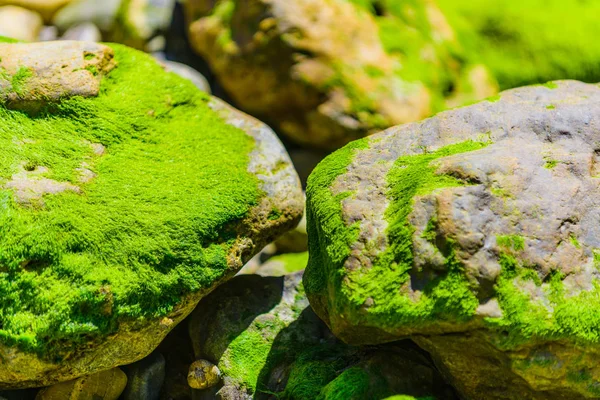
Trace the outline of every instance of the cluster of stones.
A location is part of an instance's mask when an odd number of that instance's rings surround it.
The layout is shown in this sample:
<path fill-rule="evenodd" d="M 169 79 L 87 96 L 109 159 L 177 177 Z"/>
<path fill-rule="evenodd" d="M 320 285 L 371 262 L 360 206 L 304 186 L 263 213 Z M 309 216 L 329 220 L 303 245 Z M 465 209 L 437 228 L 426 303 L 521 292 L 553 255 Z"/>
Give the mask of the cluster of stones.
<path fill-rule="evenodd" d="M 449 11 L 448 0 L 410 2 L 355 0 L 188 0 L 184 7 L 192 47 L 213 69 L 212 87 L 226 92 L 237 106 L 274 126 L 287 142 L 293 157 L 267 125 L 208 94 L 208 81 L 186 66 L 161 61 L 175 0 L 52 1 L 0 0 L 0 33 L 19 40 L 0 39 L 0 330 L 0 399 L 172 399 L 468 399 L 590 399 L 600 397 L 600 369 L 595 359 L 600 349 L 600 233 L 596 191 L 600 190 L 600 86 L 576 81 L 558 81 L 495 93 L 509 81 L 491 61 L 468 54 L 468 34 Z M 578 67 L 592 80 L 600 80 L 585 58 Z M 308 175 L 296 160 L 312 165 L 336 148 Z M 487 98 L 477 103 L 422 119 L 443 109 Z M 124 43 L 153 55 L 120 45 L 99 44 L 102 39 Z M 388 36 L 406 34 L 390 44 Z"/>

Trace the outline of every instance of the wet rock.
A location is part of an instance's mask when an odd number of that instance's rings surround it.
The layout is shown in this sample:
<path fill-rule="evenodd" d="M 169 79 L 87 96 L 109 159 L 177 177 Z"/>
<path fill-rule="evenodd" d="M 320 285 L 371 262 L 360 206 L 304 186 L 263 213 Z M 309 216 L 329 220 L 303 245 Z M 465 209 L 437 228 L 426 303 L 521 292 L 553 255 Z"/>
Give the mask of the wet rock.
<path fill-rule="evenodd" d="M 600 245 L 597 220 L 598 162 L 600 87 L 570 80 L 511 90 L 476 105 L 445 112 L 420 123 L 396 127 L 350 145 L 325 159 L 310 176 L 307 191 L 307 211 L 310 257 L 304 280 L 311 305 L 337 336 L 352 344 L 382 343 L 409 336 L 429 352 L 465 399 L 529 399 L 596 398 L 600 372 L 595 361 L 600 333 L 595 316 L 600 279 L 596 254 Z"/>
<path fill-rule="evenodd" d="M 0 6 L 0 36 L 4 36 L 18 40 L 27 41 L 34 41 L 36 40 L 43 25 L 43 22 L 41 16 L 35 12 L 20 7 L 12 6 Z"/>
<path fill-rule="evenodd" d="M 158 400 L 160 396 L 160 392 L 164 382 L 165 376 L 165 357 L 160 353 L 155 351 L 147 357 L 139 361 L 124 368 L 128 378 L 126 387 L 122 397 L 125 400 L 135 400 L 139 399 L 150 400 Z"/>
<path fill-rule="evenodd" d="M 38 394 L 35 400 L 95 400 L 99 399 L 106 400 L 117 400 L 125 388 L 127 381 L 127 376 L 118 367 L 113 369 L 101 372 L 74 380 L 57 384 L 47 388 L 42 389 Z"/>

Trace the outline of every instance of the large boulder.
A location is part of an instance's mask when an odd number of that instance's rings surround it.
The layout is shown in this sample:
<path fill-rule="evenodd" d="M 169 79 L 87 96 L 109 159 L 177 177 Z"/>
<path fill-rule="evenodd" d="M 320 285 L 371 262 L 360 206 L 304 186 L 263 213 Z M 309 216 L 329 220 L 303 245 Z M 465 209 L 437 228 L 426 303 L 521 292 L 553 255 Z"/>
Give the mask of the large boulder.
<path fill-rule="evenodd" d="M 198 301 L 216 286 L 233 276 L 258 250 L 301 220 L 303 197 L 299 181 L 280 142 L 268 127 L 198 90 L 192 83 L 162 69 L 149 55 L 118 45 L 70 42 L 42 44 L 0 43 L 0 280 L 0 388 L 43 386 L 137 361 L 148 355 L 174 326 L 193 310 Z"/>
<path fill-rule="evenodd" d="M 466 399 L 563 399 L 598 398 L 600 371 L 596 358 L 600 352 L 600 274 L 598 270 L 600 255 L 600 210 L 596 205 L 600 189 L 600 87 L 571 80 L 510 90 L 491 100 L 443 113 L 422 122 L 401 126 L 348 145 L 325 159 L 308 179 L 307 208 L 310 257 L 303 283 L 312 306 L 338 337 L 352 344 L 374 344 L 410 337 L 427 349 Z"/>
<path fill-rule="evenodd" d="M 418 397 L 432 396 L 447 400 L 455 399 L 454 393 L 445 383 L 429 357 L 412 343 L 407 341 L 381 346 L 362 348 L 348 346 L 336 340 L 309 307 L 301 282 L 302 272 L 278 277 L 271 276 L 241 275 L 224 284 L 200 302 L 190 319 L 190 331 L 196 357 L 205 363 L 216 362 L 224 382 L 212 388 L 194 391 L 194 400 L 272 399 L 301 400 L 309 399 L 340 400 L 382 399 L 395 394 L 413 395 Z"/>
<path fill-rule="evenodd" d="M 293 140 L 307 146 L 334 149 L 350 141 L 396 124 L 418 120 L 446 106 L 482 98 L 495 93 L 496 89 L 485 68 L 469 62 L 453 29 L 433 2 L 424 0 L 400 3 L 391 1 L 309 0 L 190 0 L 185 3 L 192 46 L 207 60 L 223 86 L 235 102 L 246 111 L 268 121 Z"/>

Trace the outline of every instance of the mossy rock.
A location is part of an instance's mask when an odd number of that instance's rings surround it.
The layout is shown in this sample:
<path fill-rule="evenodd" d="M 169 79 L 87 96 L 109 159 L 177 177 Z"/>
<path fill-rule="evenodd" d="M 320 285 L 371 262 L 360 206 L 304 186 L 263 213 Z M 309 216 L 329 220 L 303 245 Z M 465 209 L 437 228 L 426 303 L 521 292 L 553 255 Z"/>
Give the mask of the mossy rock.
<path fill-rule="evenodd" d="M 90 63 L 96 54 L 86 50 L 93 45 L 112 68 L 87 68 L 75 71 L 63 67 L 64 52 L 39 52 L 40 46 L 58 49 L 62 44 L 2 44 L 0 86 L 6 81 L 4 97 L 0 96 L 0 345 L 0 387 L 43 386 L 133 362 L 147 356 L 206 293 L 235 274 L 252 255 L 300 220 L 303 205 L 300 184 L 282 145 L 268 127 L 196 89 L 192 83 L 162 69 L 149 55 L 121 46 L 71 43 L 68 58 Z M 80 77 L 98 90 L 83 91 L 61 84 L 60 69 Z M 43 87 L 48 75 L 59 74 L 50 87 Z M 41 88 L 57 96 L 40 95 Z"/>
<path fill-rule="evenodd" d="M 597 398 L 600 374 L 596 359 L 600 351 L 600 295 L 599 264 L 600 234 L 595 200 L 598 195 L 600 124 L 600 87 L 573 81 L 563 81 L 511 90 L 472 106 L 442 113 L 420 123 L 397 127 L 346 146 L 325 159 L 309 177 L 307 191 L 307 222 L 310 256 L 303 282 L 312 307 L 340 339 L 353 344 L 377 344 L 410 336 L 430 352 L 466 399 L 530 399 Z"/>
<path fill-rule="evenodd" d="M 194 400 L 223 399 L 261 399 L 302 400 L 308 399 L 343 400 L 382 399 L 395 394 L 421 396 L 447 400 L 456 399 L 453 391 L 444 381 L 428 356 L 413 343 L 405 341 L 383 346 L 360 348 L 346 345 L 336 340 L 309 307 L 301 282 L 302 272 L 281 277 L 248 275 L 237 276 L 203 299 L 190 318 L 190 332 L 196 357 L 217 363 L 223 378 L 222 384 L 216 387 L 194 392 Z"/>
<path fill-rule="evenodd" d="M 267 121 L 294 141 L 312 147 L 335 149 L 348 142 L 396 124 L 418 120 L 444 108 L 487 97 L 496 93 L 496 84 L 484 67 L 471 62 L 456 34 L 434 2 L 423 0 L 400 1 L 316 0 L 243 0 L 194 0 L 185 2 L 192 46 L 206 59 L 227 92 L 242 109 Z"/>

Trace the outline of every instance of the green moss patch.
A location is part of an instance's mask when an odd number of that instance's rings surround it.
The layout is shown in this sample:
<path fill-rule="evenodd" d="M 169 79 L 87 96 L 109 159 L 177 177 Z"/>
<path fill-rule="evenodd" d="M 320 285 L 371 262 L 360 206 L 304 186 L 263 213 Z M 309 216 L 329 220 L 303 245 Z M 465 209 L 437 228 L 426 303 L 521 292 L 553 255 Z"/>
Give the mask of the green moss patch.
<path fill-rule="evenodd" d="M 333 197 L 330 187 L 337 177 L 345 173 L 353 159 L 355 152 L 368 147 L 368 138 L 352 142 L 321 161 L 308 178 L 306 194 L 307 198 L 307 229 L 309 244 L 309 259 L 307 268 L 304 275 L 304 286 L 308 294 L 315 294 L 324 293 L 330 279 L 338 283 L 337 276 L 350 252 L 350 245 L 356 241 L 359 232 L 357 224 L 348 228 L 342 218 L 341 200 L 350 194 L 346 192 Z"/>
<path fill-rule="evenodd" d="M 436 159 L 456 154 L 477 150 L 487 146 L 487 142 L 466 141 L 461 143 L 444 147 L 434 152 L 400 157 L 388 175 L 390 205 L 385 215 L 389 222 L 388 233 L 389 247 L 378 258 L 371 269 L 349 273 L 342 293 L 354 307 L 361 307 L 369 297 L 375 304 L 369 308 L 368 318 L 374 321 L 380 326 L 418 325 L 426 324 L 439 319 L 465 320 L 472 316 L 478 303 L 463 273 L 463 268 L 454 255 L 453 244 L 449 239 L 446 251 L 447 268 L 448 272 L 430 282 L 425 288 L 420 299 L 416 302 L 401 294 L 401 288 L 408 280 L 413 267 L 412 240 L 415 228 L 407 221 L 415 197 L 422 196 L 439 189 L 468 184 L 451 176 L 436 174 Z M 431 221 L 430 231 L 436 221 Z"/>
<path fill-rule="evenodd" d="M 587 2 L 576 0 L 532 0 L 510 1 L 468 0 L 440 0 L 438 3 L 459 33 L 461 42 L 465 45 L 469 54 L 476 55 L 487 65 L 498 80 L 502 89 L 522 86 L 528 84 L 545 82 L 557 79 L 574 79 L 590 82 L 598 82 L 600 75 L 600 43 L 595 39 L 600 33 L 600 27 L 595 20 L 600 10 L 600 4 L 596 2 Z"/>
<path fill-rule="evenodd" d="M 226 256 L 236 236 L 230 225 L 244 218 L 260 196 L 257 179 L 246 171 L 254 140 L 240 130 L 229 126 L 207 107 L 209 98 L 187 81 L 165 71 L 147 55 L 113 44 L 118 67 L 103 79 L 98 98 L 73 98 L 44 108 L 35 117 L 0 106 L 0 187 L 4 186 L 16 174 L 41 168 L 43 178 L 79 186 L 81 194 L 70 191 L 44 196 L 41 202 L 26 206 L 17 204 L 12 189 L 0 189 L 0 295 L 3 299 L 0 309 L 0 341 L 6 345 L 17 345 L 22 349 L 56 357 L 78 344 L 115 332 L 121 320 L 143 320 L 165 316 L 187 294 L 210 286 L 228 272 Z M 81 182 L 82 167 L 96 176 L 85 184 Z M 106 150 L 103 156 L 94 151 L 94 144 L 101 144 Z"/>

